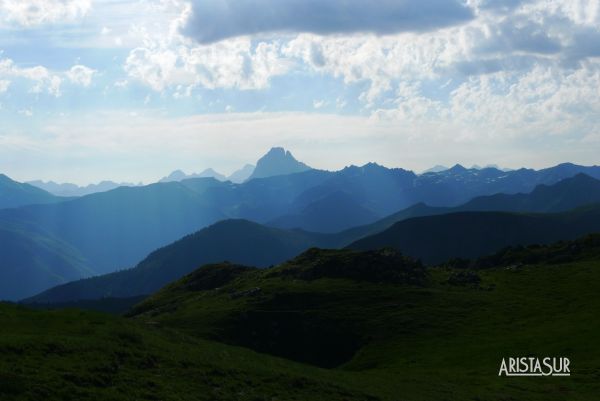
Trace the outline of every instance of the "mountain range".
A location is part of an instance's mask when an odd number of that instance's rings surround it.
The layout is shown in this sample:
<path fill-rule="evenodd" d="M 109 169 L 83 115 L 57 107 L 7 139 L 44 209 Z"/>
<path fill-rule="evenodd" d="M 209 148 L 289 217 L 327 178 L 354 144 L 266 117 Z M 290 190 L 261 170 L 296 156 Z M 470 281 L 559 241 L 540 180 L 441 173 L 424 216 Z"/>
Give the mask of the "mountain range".
<path fill-rule="evenodd" d="M 476 170 L 456 166 L 443 172 L 418 175 L 404 169 L 391 169 L 371 163 L 361 167 L 352 166 L 333 172 L 311 169 L 295 173 L 250 179 L 241 184 L 219 181 L 213 178 L 197 178 L 137 187 L 122 187 L 73 199 L 59 198 L 26 184 L 11 183 L 2 194 L 6 198 L 14 199 L 19 195 L 32 189 L 36 196 L 22 200 L 23 206 L 11 209 L 0 209 L 0 226 L 20 226 L 20 235 L 13 233 L 16 242 L 37 232 L 27 233 L 34 227 L 57 241 L 54 245 L 58 254 L 62 252 L 60 244 L 65 244 L 76 252 L 78 263 L 71 267 L 73 272 L 84 272 L 84 276 L 105 274 L 133 267 L 155 250 L 221 220 L 232 219 L 246 220 L 297 234 L 302 230 L 311 239 L 310 246 L 346 246 L 368 235 L 376 234 L 403 219 L 415 217 L 472 210 L 540 212 L 556 212 L 571 209 L 594 201 L 598 183 L 592 178 L 577 175 L 582 173 L 600 178 L 600 167 L 587 167 L 565 164 L 539 171 L 523 169 L 507 172 L 491 168 Z M 309 167 L 296 161 L 290 153 L 277 148 L 267 153 L 257 164 L 264 173 L 282 160 L 294 167 L 304 169 Z M 57 280 L 47 280 L 47 288 L 80 276 L 56 275 Z M 23 289 L 19 297 L 35 295 L 30 289 Z M 3 260 L 0 264 L 0 272 L 12 269 Z M 567 178 L 573 179 L 555 188 L 555 184 Z M 472 204 L 466 203 L 482 195 L 490 198 L 473 200 Z M 0 243 L 0 252 L 9 247 Z M 203 259 L 196 261 L 192 258 L 190 262 L 205 263 Z M 531 195 L 517 195 L 535 190 Z M 72 256 L 66 255 L 64 260 L 73 260 Z M 328 237 L 328 242 L 319 242 Z"/>
<path fill-rule="evenodd" d="M 56 196 L 69 197 L 74 197 L 83 196 L 95 193 L 108 191 L 123 186 L 139 186 L 142 184 L 124 183 L 118 183 L 111 181 L 103 181 L 97 184 L 90 184 L 86 186 L 81 186 L 70 183 L 58 183 L 51 181 L 33 180 L 33 181 L 26 182 L 31 185 L 44 190 Z"/>
<path fill-rule="evenodd" d="M 171 173 L 167 176 L 162 178 L 159 182 L 161 183 L 170 182 L 177 182 L 182 181 L 186 179 L 197 178 L 213 178 L 220 181 L 226 181 L 227 177 L 217 172 L 211 168 L 209 168 L 199 173 L 193 173 L 188 175 L 181 170 L 176 170 Z"/>
<path fill-rule="evenodd" d="M 196 178 L 213 178 L 219 181 L 229 181 L 236 184 L 242 183 L 250 178 L 256 167 L 250 164 L 246 164 L 244 167 L 234 172 L 228 177 L 218 172 L 211 168 L 206 169 L 199 173 L 195 173 L 187 174 L 181 170 L 176 170 L 172 172 L 167 176 L 162 178 L 159 182 L 179 182 L 185 180 Z"/>
<path fill-rule="evenodd" d="M 390 247 L 429 263 L 435 264 L 453 257 L 478 257 L 507 246 L 517 244 L 546 243 L 558 240 L 572 239 L 583 234 L 600 231 L 600 206 L 586 205 L 600 202 L 600 181 L 581 174 L 551 186 L 538 186 L 532 193 L 506 196 L 504 206 L 497 203 L 496 197 L 482 197 L 455 208 L 438 208 L 418 204 L 370 224 L 330 234 L 271 228 L 244 220 L 226 220 L 188 236 L 150 254 L 134 268 L 99 277 L 69 283 L 49 290 L 30 300 L 30 302 L 64 302 L 82 299 L 97 299 L 107 297 L 131 297 L 150 293 L 193 270 L 200 265 L 225 261 L 262 267 L 281 262 L 311 247 L 338 248 L 348 246 L 354 249 L 375 249 Z M 506 210 L 507 212 L 483 211 L 487 202 L 490 210 Z"/>
<path fill-rule="evenodd" d="M 14 208 L 31 204 L 44 204 L 62 202 L 64 198 L 57 197 L 48 192 L 29 184 L 16 182 L 11 179 L 4 174 L 0 174 L 0 209 L 9 208 Z"/>

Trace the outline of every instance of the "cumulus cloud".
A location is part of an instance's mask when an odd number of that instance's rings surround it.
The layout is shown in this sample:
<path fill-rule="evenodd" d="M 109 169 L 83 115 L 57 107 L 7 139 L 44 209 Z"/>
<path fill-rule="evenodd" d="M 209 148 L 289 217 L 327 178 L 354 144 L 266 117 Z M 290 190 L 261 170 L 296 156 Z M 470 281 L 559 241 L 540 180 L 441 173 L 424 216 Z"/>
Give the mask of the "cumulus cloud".
<path fill-rule="evenodd" d="M 529 20 L 523 16 L 506 20 L 497 25 L 489 27 L 488 36 L 481 43 L 477 45 L 477 51 L 486 52 L 492 52 L 511 53 L 516 51 L 541 54 L 553 54 L 557 53 L 561 50 L 562 46 L 559 38 L 550 38 L 547 27 Z"/>
<path fill-rule="evenodd" d="M 62 78 L 57 74 L 53 73 L 43 66 L 25 67 L 25 68 L 17 66 L 12 59 L 6 58 L 0 58 L 0 79 L 5 78 L 12 78 L 23 79 L 32 83 L 29 90 L 30 93 L 38 94 L 44 92 L 57 97 L 61 95 L 61 90 Z"/>
<path fill-rule="evenodd" d="M 192 0 L 192 14 L 182 32 L 202 43 L 209 43 L 237 36 L 276 32 L 328 34 L 366 32 L 378 34 L 390 34 L 409 31 L 428 31 L 465 22 L 473 18 L 473 11 L 458 0 L 377 0 L 370 1 L 358 0 Z"/>
<path fill-rule="evenodd" d="M 0 0 L 0 21 L 10 24 L 17 24 L 26 27 L 31 27 L 48 23 L 67 22 L 73 21 L 87 14 L 91 8 L 91 0 Z"/>
<path fill-rule="evenodd" d="M 85 87 L 89 87 L 91 85 L 93 77 L 97 72 L 97 71 L 91 68 L 87 67 L 83 65 L 74 65 L 70 70 L 66 72 L 66 75 L 72 83 Z"/>
<path fill-rule="evenodd" d="M 271 77 L 287 73 L 289 64 L 280 55 L 278 42 L 253 45 L 249 39 L 238 39 L 208 46 L 169 46 L 153 45 L 137 48 L 131 51 L 125 63 L 125 69 L 131 77 L 146 84 L 156 91 L 162 91 L 167 87 L 183 85 L 188 86 L 200 86 L 211 89 L 220 88 L 235 88 L 243 90 L 266 88 Z"/>

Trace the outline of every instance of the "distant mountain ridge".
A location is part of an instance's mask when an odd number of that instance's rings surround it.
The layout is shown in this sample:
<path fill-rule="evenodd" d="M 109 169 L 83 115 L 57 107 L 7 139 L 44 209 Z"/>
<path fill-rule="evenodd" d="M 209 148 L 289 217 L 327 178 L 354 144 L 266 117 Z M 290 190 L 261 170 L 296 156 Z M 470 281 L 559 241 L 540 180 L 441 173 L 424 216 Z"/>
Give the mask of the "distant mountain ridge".
<path fill-rule="evenodd" d="M 142 187 L 122 187 L 106 192 L 98 193 L 55 204 L 26 206 L 16 209 L 8 209 L 0 210 L 0 225 L 20 223 L 38 227 L 75 247 L 87 260 L 91 268 L 98 274 L 105 273 L 132 266 L 150 251 L 226 217 L 214 205 L 204 202 L 200 194 L 181 184 L 176 182 L 156 184 Z"/>
<path fill-rule="evenodd" d="M 66 199 L 55 196 L 44 190 L 29 184 L 16 182 L 4 174 L 0 174 L 0 209 L 9 208 L 13 208 L 31 204 L 44 204 L 60 202 Z"/>
<path fill-rule="evenodd" d="M 97 184 L 90 184 L 86 186 L 81 186 L 70 183 L 57 183 L 53 181 L 46 181 L 37 180 L 33 181 L 29 181 L 28 184 L 35 186 L 57 196 L 72 197 L 84 196 L 100 192 L 104 192 L 123 186 L 127 186 L 131 187 L 140 185 L 141 184 L 125 183 L 118 183 L 111 181 L 103 181 Z"/>
<path fill-rule="evenodd" d="M 248 179 L 250 178 L 250 177 L 253 173 L 255 169 L 255 166 L 251 164 L 246 164 L 245 166 L 233 172 L 227 179 L 232 182 L 237 184 L 242 183 Z"/>
<path fill-rule="evenodd" d="M 208 168 L 201 172 L 197 173 L 187 174 L 181 170 L 176 170 L 171 173 L 167 176 L 158 181 L 161 183 L 172 182 L 177 182 L 193 178 L 214 178 L 220 181 L 226 181 L 227 178 L 223 175 L 217 172 L 211 168 Z"/>

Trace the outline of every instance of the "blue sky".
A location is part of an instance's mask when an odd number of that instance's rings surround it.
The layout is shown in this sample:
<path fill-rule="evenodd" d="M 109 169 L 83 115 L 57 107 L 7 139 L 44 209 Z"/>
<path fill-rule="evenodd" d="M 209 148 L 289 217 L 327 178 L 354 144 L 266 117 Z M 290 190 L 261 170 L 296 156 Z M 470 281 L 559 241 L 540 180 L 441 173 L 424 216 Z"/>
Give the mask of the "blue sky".
<path fill-rule="evenodd" d="M 132 182 L 151 182 L 178 168 L 191 172 L 211 167 L 226 174 L 257 158 L 272 146 L 284 146 L 311 166 L 329 169 L 375 161 L 385 165 L 421 170 L 436 164 L 466 164 L 543 167 L 566 161 L 597 165 L 600 146 L 600 0 L 372 0 L 131 0 L 0 0 L 0 171 L 22 181 L 36 179 L 88 183 L 107 179 Z"/>

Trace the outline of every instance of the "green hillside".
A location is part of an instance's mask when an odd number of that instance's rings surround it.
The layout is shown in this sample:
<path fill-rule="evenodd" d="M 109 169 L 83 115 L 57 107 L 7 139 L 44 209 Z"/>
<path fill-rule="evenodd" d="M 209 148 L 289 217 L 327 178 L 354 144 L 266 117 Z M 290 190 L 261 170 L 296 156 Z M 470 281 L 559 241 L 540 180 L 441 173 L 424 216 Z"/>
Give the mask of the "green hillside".
<path fill-rule="evenodd" d="M 133 309 L 126 318 L 75 310 L 36 311 L 0 303 L 0 400 L 28 400 L 316 400 L 424 401 L 435 400 L 554 400 L 593 401 L 600 391 L 600 347 L 597 342 L 600 274 L 600 235 L 548 246 L 515 247 L 474 261 L 453 261 L 431 269 L 390 249 L 367 252 L 311 249 L 291 261 L 267 270 L 228 264 L 207 266 L 168 286 Z M 508 356 L 570 357 L 572 372 L 571 377 L 497 377 L 501 359 Z"/>
<path fill-rule="evenodd" d="M 425 270 L 419 264 L 390 250 L 368 252 L 311 250 L 291 261 L 272 269 L 261 270 L 232 265 L 206 267 L 167 287 L 135 308 L 131 314 L 135 320 L 163 328 L 175 329 L 195 337 L 223 341 L 341 372 L 367 392 L 387 400 L 593 400 L 600 391 L 600 347 L 596 341 L 600 326 L 598 289 L 600 284 L 600 237 L 596 236 L 570 243 L 563 243 L 550 247 L 515 248 L 473 263 L 478 269 L 470 270 L 441 266 Z M 573 376 L 565 378 L 515 378 L 497 377 L 502 358 L 511 356 L 565 356 L 571 359 Z"/>
<path fill-rule="evenodd" d="M 0 303 L 0 400 L 5 401 L 129 401 L 133 400 L 194 401 L 243 401 L 274 400 L 376 400 L 347 379 L 346 375 L 314 368 L 256 353 L 249 350 L 191 337 L 175 331 L 161 330 L 121 318 L 98 313 L 73 310 L 51 311 L 35 311 Z"/>

